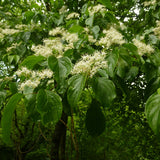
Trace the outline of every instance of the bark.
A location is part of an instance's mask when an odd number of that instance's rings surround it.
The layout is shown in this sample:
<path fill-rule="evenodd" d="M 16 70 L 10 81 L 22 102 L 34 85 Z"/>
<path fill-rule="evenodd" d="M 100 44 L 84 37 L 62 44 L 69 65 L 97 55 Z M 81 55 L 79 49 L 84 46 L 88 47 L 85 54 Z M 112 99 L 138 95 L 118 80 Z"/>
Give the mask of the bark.
<path fill-rule="evenodd" d="M 65 160 L 65 150 L 66 134 L 66 126 L 61 122 L 63 121 L 66 125 L 67 123 L 68 116 L 63 112 L 62 115 L 61 120 L 56 124 L 55 129 L 54 131 L 52 141 L 51 152 L 50 156 L 51 154 L 51 160 Z"/>

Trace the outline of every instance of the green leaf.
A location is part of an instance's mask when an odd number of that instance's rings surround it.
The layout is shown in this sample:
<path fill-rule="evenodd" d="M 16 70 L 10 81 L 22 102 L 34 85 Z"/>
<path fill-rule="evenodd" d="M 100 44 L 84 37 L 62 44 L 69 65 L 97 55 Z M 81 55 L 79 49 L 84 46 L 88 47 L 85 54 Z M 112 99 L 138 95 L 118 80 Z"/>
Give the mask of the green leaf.
<path fill-rule="evenodd" d="M 29 56 L 25 59 L 24 60 L 21 64 L 21 66 L 25 66 L 29 69 L 33 69 L 35 66 L 37 64 L 45 59 L 43 56 L 37 56 L 31 55 L 33 56 Z"/>
<path fill-rule="evenodd" d="M 145 110 L 146 117 L 150 126 L 154 132 L 155 134 L 159 134 L 160 132 L 160 95 L 158 94 L 152 94 L 154 95 L 150 96 L 146 103 Z"/>
<path fill-rule="evenodd" d="M 9 85 L 10 90 L 12 93 L 13 94 L 17 93 L 18 89 L 17 88 L 17 83 L 15 82 L 11 82 Z"/>
<path fill-rule="evenodd" d="M 45 104 L 46 104 L 47 100 L 47 95 L 44 89 L 40 89 L 37 94 L 36 100 L 37 102 L 37 110 L 41 113 L 49 111 L 48 110 L 48 109 Z"/>
<path fill-rule="evenodd" d="M 131 54 L 132 52 L 132 55 L 138 55 L 138 50 L 136 46 L 130 43 L 124 43 L 126 44 L 122 45 L 130 51 Z"/>
<path fill-rule="evenodd" d="M 98 34 L 100 30 L 99 26 L 97 25 L 95 26 L 91 29 L 94 34 L 95 38 L 98 38 Z"/>
<path fill-rule="evenodd" d="M 157 88 L 160 88 L 160 77 L 157 77 L 157 78 L 150 81 L 146 87 L 145 92 L 145 97 L 144 97 L 146 101 L 155 91 L 156 93 Z"/>
<path fill-rule="evenodd" d="M 128 64 L 124 59 L 120 58 L 119 57 L 118 61 L 117 74 L 119 77 L 124 78 L 129 67 L 128 68 Z"/>
<path fill-rule="evenodd" d="M 101 109 L 100 106 L 96 100 L 93 100 L 90 106 L 87 111 L 85 123 L 86 123 L 86 127 L 90 135 L 95 136 L 99 136 L 105 129 L 105 119 L 104 114 L 103 114 Z"/>
<path fill-rule="evenodd" d="M 12 123 L 13 114 L 16 108 L 16 106 L 21 99 L 23 95 L 19 93 L 17 93 L 13 95 L 8 102 L 5 108 L 4 107 L 4 112 L 3 114 L 1 123 L 2 127 L 2 135 L 3 141 L 7 144 L 12 144 L 12 142 L 10 138 L 11 127 Z"/>
<path fill-rule="evenodd" d="M 52 91 L 50 91 L 46 90 L 47 98 L 47 100 L 46 104 L 45 104 L 48 109 L 48 110 L 43 116 L 43 123 L 45 124 L 49 122 L 51 122 L 55 125 L 60 119 L 62 114 L 62 104 L 60 96 Z M 48 117 L 48 120 L 46 120 L 46 117 Z M 52 116 L 52 120 L 50 117 Z M 51 116 L 49 116 L 50 114 Z"/>
<path fill-rule="evenodd" d="M 85 85 L 86 79 L 86 75 L 76 75 L 72 76 L 69 80 L 69 86 L 67 94 L 67 98 L 69 103 L 71 107 L 76 107 L 77 104 L 79 100 L 82 93 L 83 89 Z"/>
<path fill-rule="evenodd" d="M 110 1 L 111 0 L 96 0 L 107 7 L 106 8 L 110 9 L 111 11 L 112 9 L 112 5 Z"/>
<path fill-rule="evenodd" d="M 94 14 L 92 15 L 87 19 L 86 18 L 85 24 L 91 27 L 92 27 L 94 20 Z"/>
<path fill-rule="evenodd" d="M 60 96 L 52 91 L 45 90 L 41 89 L 41 91 L 40 89 L 37 95 L 36 102 L 37 100 L 37 110 L 40 112 L 43 123 L 46 124 L 50 122 L 54 124 L 56 124 L 59 120 L 61 118 L 62 110 L 62 104 Z"/>
<path fill-rule="evenodd" d="M 114 51 L 114 52 L 110 54 L 107 58 L 108 66 L 108 73 L 112 78 L 114 75 L 114 71 L 116 66 L 118 62 L 119 56 L 118 51 Z"/>
<path fill-rule="evenodd" d="M 83 31 L 83 27 L 82 27 L 78 25 L 74 25 L 70 28 L 69 29 L 68 31 L 72 33 L 78 33 Z"/>
<path fill-rule="evenodd" d="M 54 72 L 55 78 L 58 81 L 56 82 L 60 82 L 60 83 L 64 81 L 64 79 L 68 76 L 71 71 L 72 67 L 72 64 L 69 58 L 67 57 L 55 58 L 57 57 L 51 56 L 48 59 L 48 65 L 50 69 Z"/>
<path fill-rule="evenodd" d="M 95 93 L 96 99 L 104 106 L 102 107 L 106 107 L 110 105 L 113 100 L 116 96 L 115 88 L 114 83 L 110 80 L 109 80 L 105 77 L 98 77 L 94 82 L 92 87 L 93 87 Z"/>

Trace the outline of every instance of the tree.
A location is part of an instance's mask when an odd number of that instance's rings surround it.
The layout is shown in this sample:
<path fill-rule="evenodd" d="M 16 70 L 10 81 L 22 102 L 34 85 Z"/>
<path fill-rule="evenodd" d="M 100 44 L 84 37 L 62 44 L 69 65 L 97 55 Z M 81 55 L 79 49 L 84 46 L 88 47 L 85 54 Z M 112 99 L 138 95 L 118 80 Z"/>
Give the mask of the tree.
<path fill-rule="evenodd" d="M 159 75 L 160 53 L 159 49 L 160 41 L 160 23 L 159 21 L 160 13 L 159 9 L 160 3 L 155 1 L 151 2 L 137 1 L 112 1 L 108 0 L 86 1 L 84 0 L 71 2 L 70 0 L 63 1 L 61 0 L 52 1 L 48 0 L 40 1 L 15 1 L 6 0 L 1 2 L 1 6 L 0 52 L 0 61 L 3 66 L 0 73 L 0 93 L 2 138 L 6 144 L 18 145 L 16 137 L 10 134 L 15 125 L 17 137 L 22 139 L 24 135 L 19 127 L 21 121 L 31 119 L 33 124 L 53 127 L 52 134 L 51 146 L 49 155 L 51 160 L 65 159 L 65 141 L 68 116 L 73 118 L 73 114 L 78 114 L 78 105 L 82 98 L 83 91 L 86 91 L 91 99 L 89 103 L 85 121 L 88 132 L 93 136 L 98 136 L 104 131 L 106 122 L 103 110 L 112 107 L 113 103 L 122 102 L 124 98 L 129 105 L 137 108 L 141 105 L 145 104 L 145 112 L 150 126 L 155 133 L 159 135 Z M 72 135 L 74 146 L 78 156 L 78 147 L 74 135 Z M 19 159 L 23 159 L 23 155 L 19 151 Z M 19 113 L 23 111 L 22 117 Z M 14 120 L 14 125 L 11 124 Z"/>

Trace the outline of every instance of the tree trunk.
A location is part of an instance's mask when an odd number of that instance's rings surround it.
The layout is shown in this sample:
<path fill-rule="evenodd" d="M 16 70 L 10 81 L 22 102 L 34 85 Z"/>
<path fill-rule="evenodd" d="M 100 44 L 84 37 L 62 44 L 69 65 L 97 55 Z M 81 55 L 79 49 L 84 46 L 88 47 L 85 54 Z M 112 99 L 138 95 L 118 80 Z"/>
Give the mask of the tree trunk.
<path fill-rule="evenodd" d="M 66 126 L 64 124 L 67 124 L 68 117 L 63 111 L 61 119 L 56 125 L 55 128 L 53 135 L 52 141 L 51 152 L 51 160 L 65 160 L 65 149 L 66 133 Z M 63 125 L 62 120 L 64 123 Z"/>

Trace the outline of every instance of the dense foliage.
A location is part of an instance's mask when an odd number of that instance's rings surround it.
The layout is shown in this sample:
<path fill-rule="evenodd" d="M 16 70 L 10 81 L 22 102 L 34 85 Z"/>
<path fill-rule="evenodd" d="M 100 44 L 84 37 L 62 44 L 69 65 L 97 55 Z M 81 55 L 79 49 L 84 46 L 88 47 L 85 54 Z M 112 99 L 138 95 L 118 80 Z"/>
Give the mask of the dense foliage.
<path fill-rule="evenodd" d="M 114 0 L 53 0 L 29 0 L 1 0 L 0 5 L 0 119 L 1 123 L 0 128 L 0 159 L 17 159 L 21 160 L 38 159 L 48 160 L 83 159 L 116 159 L 136 159 L 155 160 L 160 158 L 159 154 L 160 144 L 158 139 L 160 132 L 160 62 L 160 2 L 155 0 L 153 1 L 135 0 L 124 0 L 120 1 Z"/>

